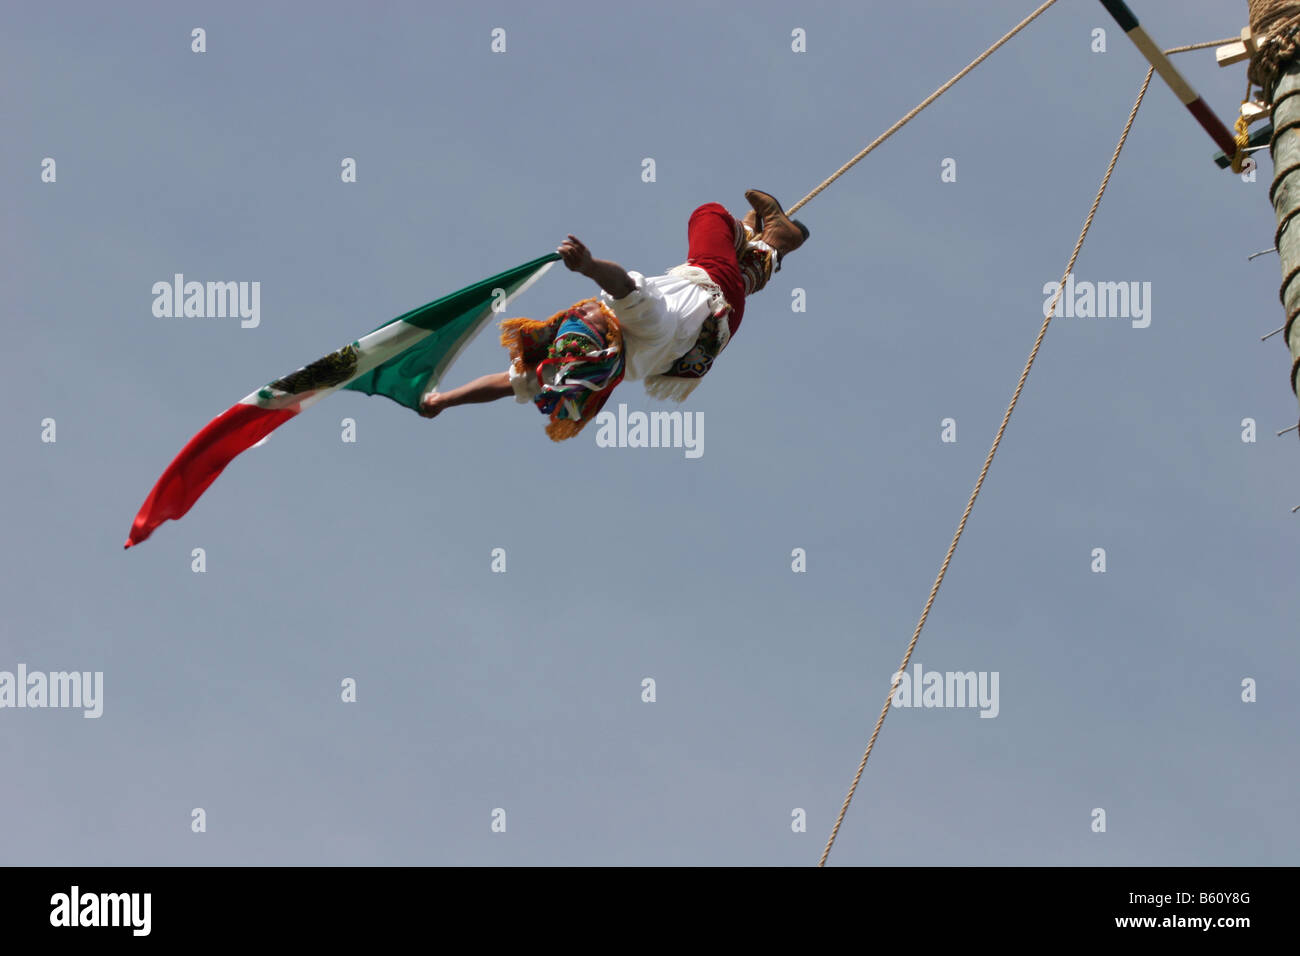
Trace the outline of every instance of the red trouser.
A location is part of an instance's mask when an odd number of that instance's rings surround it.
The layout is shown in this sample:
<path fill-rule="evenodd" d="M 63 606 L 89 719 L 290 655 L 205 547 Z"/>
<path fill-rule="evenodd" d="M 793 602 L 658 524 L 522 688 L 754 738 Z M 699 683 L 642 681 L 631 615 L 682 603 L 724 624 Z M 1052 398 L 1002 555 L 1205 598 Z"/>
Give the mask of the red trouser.
<path fill-rule="evenodd" d="M 688 222 L 688 264 L 704 269 L 720 288 L 731 308 L 728 320 L 730 332 L 734 334 L 743 316 L 745 302 L 744 285 L 736 250 L 738 224 L 724 206 L 718 203 L 707 203 L 694 210 Z"/>

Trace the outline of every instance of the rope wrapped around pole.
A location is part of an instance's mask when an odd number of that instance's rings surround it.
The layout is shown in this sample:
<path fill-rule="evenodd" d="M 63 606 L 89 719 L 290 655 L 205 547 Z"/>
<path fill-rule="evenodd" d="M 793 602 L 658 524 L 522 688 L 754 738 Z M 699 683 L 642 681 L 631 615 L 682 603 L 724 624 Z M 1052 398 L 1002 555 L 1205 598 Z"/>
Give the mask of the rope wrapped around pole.
<path fill-rule="evenodd" d="M 1300 214 L 1300 145 L 1300 0 L 1249 0 L 1250 24 L 1253 36 L 1265 38 L 1252 59 L 1249 75 L 1252 81 L 1261 86 L 1272 105 L 1273 136 L 1270 149 L 1274 166 L 1274 178 L 1269 192 L 1277 223 L 1274 246 L 1279 250 L 1283 280 L 1279 295 L 1286 316 L 1285 337 L 1292 359 L 1290 382 L 1292 389 L 1300 397 L 1300 326 L 1295 322 L 1300 310 L 1300 236 L 1294 221 Z"/>
<path fill-rule="evenodd" d="M 1296 59 L 1298 30 L 1300 23 L 1300 0 L 1248 0 L 1250 25 L 1253 37 L 1268 37 L 1259 47 L 1252 59 L 1249 71 L 1250 80 L 1263 89 L 1266 98 L 1271 97 L 1276 83 L 1288 63 Z"/>

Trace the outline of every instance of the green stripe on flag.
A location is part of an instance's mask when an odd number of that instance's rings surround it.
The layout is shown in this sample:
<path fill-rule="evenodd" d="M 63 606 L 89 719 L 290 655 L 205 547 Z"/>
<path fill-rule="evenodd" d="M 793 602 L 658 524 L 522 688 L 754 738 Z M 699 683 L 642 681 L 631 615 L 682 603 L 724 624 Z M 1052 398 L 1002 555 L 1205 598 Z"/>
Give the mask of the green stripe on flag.
<path fill-rule="evenodd" d="M 344 388 L 389 398 L 410 409 L 417 410 L 421 396 L 440 379 L 461 351 L 494 316 L 493 306 L 499 297 L 493 293 L 500 288 L 508 298 L 513 295 L 545 266 L 560 259 L 558 254 L 552 253 L 467 287 L 405 314 L 379 327 L 383 328 L 398 321 L 433 332 L 412 347 L 349 383 Z"/>

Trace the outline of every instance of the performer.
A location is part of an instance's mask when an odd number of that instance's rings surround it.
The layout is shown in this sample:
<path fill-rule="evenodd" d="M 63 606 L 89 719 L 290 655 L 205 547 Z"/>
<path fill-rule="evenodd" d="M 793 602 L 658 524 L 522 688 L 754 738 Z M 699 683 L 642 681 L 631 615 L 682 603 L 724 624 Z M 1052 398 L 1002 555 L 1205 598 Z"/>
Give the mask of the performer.
<path fill-rule="evenodd" d="M 753 209 L 739 222 L 718 202 L 697 207 L 689 218 L 687 263 L 650 277 L 597 258 L 572 234 L 556 249 L 568 268 L 591 278 L 602 289 L 599 297 L 583 300 L 544 321 L 519 318 L 503 321 L 501 342 L 510 351 L 511 367 L 447 392 L 431 391 L 422 398 L 420 414 L 431 419 L 450 406 L 499 400 L 513 394 L 520 403 L 533 402 L 550 420 L 546 431 L 556 442 L 574 436 L 594 417 L 622 379 L 643 379 L 650 396 L 682 402 L 706 374 L 741 325 L 747 296 L 763 288 L 786 254 L 800 247 L 810 234 L 803 224 L 787 217 L 779 203 L 769 194 L 752 189 L 744 194 Z"/>

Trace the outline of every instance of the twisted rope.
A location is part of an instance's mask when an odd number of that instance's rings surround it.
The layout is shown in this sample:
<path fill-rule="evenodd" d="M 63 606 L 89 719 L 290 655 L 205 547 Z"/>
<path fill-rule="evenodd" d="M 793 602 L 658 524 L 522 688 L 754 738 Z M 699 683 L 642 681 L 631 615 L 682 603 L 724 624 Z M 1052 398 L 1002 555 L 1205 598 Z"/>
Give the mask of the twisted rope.
<path fill-rule="evenodd" d="M 999 447 L 1045 336 L 1069 275 L 1073 270 L 1154 73 L 1154 68 L 1149 68 L 1070 258 L 1056 295 L 1040 329 L 940 569 L 871 735 L 865 751 L 818 863 L 819 868 L 825 866 L 891 705 L 901 675 L 906 669 Z M 1057 0 L 1047 0 L 961 71 L 941 86 L 805 196 L 785 211 L 791 216 L 886 141 L 1053 5 Z M 1250 0 L 1253 25 L 1257 6 L 1269 9 L 1270 16 L 1277 16 L 1282 8 L 1292 11 L 1300 24 L 1300 0 Z M 1173 54 L 1220 46 L 1236 41 L 1236 36 L 1225 39 L 1170 48 L 1164 53 Z"/>
<path fill-rule="evenodd" d="M 1265 41 L 1259 45 L 1251 61 L 1248 73 L 1250 80 L 1263 89 L 1265 98 L 1271 100 L 1277 81 L 1289 62 L 1295 59 L 1300 51 L 1300 0 L 1248 0 L 1251 31 L 1255 37 L 1266 37 Z"/>
<path fill-rule="evenodd" d="M 906 125 L 953 86 L 972 71 L 1048 9 L 1055 4 L 1057 0 L 1047 0 L 1043 4 L 966 67 L 936 90 L 928 97 L 804 197 L 786 210 L 787 215 L 792 215 Z"/>
<path fill-rule="evenodd" d="M 1234 36 L 1223 39 L 1171 48 L 1164 50 L 1165 54 L 1169 55 L 1198 50 L 1221 46 L 1239 42 L 1240 37 Z"/>
<path fill-rule="evenodd" d="M 1294 131 L 1300 127 L 1295 104 L 1287 102 L 1300 95 L 1295 82 L 1283 83 L 1288 76 L 1293 77 L 1300 54 L 1300 3 L 1295 0 L 1249 0 L 1251 31 L 1259 39 L 1250 67 L 1250 78 L 1263 87 L 1266 100 L 1270 101 L 1274 129 L 1270 145 L 1275 171 L 1269 194 L 1278 221 L 1274 247 L 1279 250 L 1284 276 L 1279 294 L 1286 316 L 1284 337 L 1293 357 L 1289 381 L 1294 392 L 1300 384 L 1300 349 L 1292 340 L 1293 327 L 1300 313 L 1300 307 L 1291 292 L 1292 284 L 1300 274 L 1300 265 L 1295 264 L 1294 244 L 1287 233 L 1300 212 L 1291 178 L 1300 167 L 1294 148 Z M 1276 91 L 1283 84 L 1288 88 L 1279 96 Z M 1287 133 L 1292 133 L 1292 137 L 1282 138 Z"/>
<path fill-rule="evenodd" d="M 1076 243 L 1055 296 L 1039 331 L 987 456 L 925 604 L 900 666 L 897 670 L 888 695 L 877 719 L 867 746 L 818 864 L 824 867 L 832 848 L 889 710 L 901 676 L 905 672 L 981 490 L 1045 337 L 1068 278 L 1073 270 L 1153 76 L 1154 68 L 1149 68 Z"/>
<path fill-rule="evenodd" d="M 945 83 L 811 191 L 785 211 L 790 217 L 835 181 L 914 119 L 918 115 L 1048 9 L 1055 4 L 1056 0 L 1047 0 L 1045 2 L 966 67 Z M 1164 51 L 1167 55 L 1181 53 L 1225 45 L 1238 41 L 1238 36 L 1224 39 L 1172 48 Z M 1300 11 L 1300 0 L 1259 0 L 1259 2 L 1282 2 L 1292 4 Z"/>

